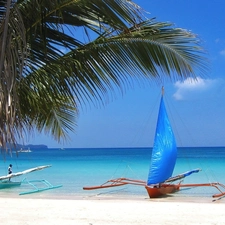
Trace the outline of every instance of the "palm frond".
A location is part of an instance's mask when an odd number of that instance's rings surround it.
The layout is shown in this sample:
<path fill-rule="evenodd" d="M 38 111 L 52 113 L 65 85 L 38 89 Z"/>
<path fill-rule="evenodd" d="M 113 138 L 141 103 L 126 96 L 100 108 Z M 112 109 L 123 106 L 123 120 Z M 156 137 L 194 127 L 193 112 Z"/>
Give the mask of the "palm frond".
<path fill-rule="evenodd" d="M 21 15 L 16 6 L 12 7 L 11 2 L 8 0 L 6 5 L 1 5 L 0 16 L 1 14 L 0 40 L 1 40 L 0 69 L 1 73 L 0 92 L 0 116 L 1 120 L 0 125 L 0 144 L 2 148 L 6 148 L 6 143 L 16 143 L 16 136 L 20 136 L 22 128 L 21 121 L 17 119 L 20 115 L 19 101 L 17 92 L 17 88 L 16 84 L 22 75 L 23 71 L 24 61 L 27 56 L 26 46 L 25 29 L 23 25 L 23 21 Z"/>
<path fill-rule="evenodd" d="M 162 80 L 168 77 L 172 79 L 193 76 L 206 73 L 207 67 L 205 53 L 197 36 L 192 33 L 182 29 L 174 28 L 172 24 L 158 22 L 154 19 L 146 20 L 141 9 L 130 0 L 55 0 L 48 1 L 30 0 L 17 0 L 10 6 L 10 15 L 9 32 L 7 32 L 7 45 L 0 50 L 4 52 L 4 56 L 0 61 L 0 65 L 8 65 L 1 70 L 3 78 L 1 88 L 5 88 L 1 95 L 2 119 L 0 126 L 4 139 L 1 143 L 11 142 L 16 143 L 16 136 L 21 138 L 24 130 L 31 130 L 36 128 L 39 132 L 44 131 L 58 140 L 62 138 L 67 138 L 68 131 L 73 130 L 79 109 L 90 103 L 104 104 L 107 94 L 115 93 L 117 89 L 122 91 L 134 81 Z M 6 40 L 3 36 L 6 8 L 1 1 L 0 6 L 0 40 Z"/>
<path fill-rule="evenodd" d="M 170 29 L 171 24 L 163 23 L 158 23 L 153 20 L 147 22 L 138 24 L 139 28 L 138 31 L 132 28 L 127 32 L 116 36 L 106 35 L 86 45 L 69 52 L 63 56 L 58 58 L 53 64 L 48 64 L 38 72 L 47 76 L 54 77 L 53 85 L 57 86 L 61 93 L 65 92 L 64 94 L 71 97 L 74 95 L 79 104 L 83 104 L 87 101 L 98 100 L 102 101 L 107 92 L 129 85 L 131 79 L 140 80 L 142 77 L 146 82 L 146 78 L 152 78 L 165 79 L 165 75 L 173 79 L 179 77 L 182 79 L 190 76 L 194 77 L 203 74 L 207 71 L 207 61 L 204 57 L 204 52 L 194 34 L 181 29 Z M 60 89 L 61 84 L 64 90 Z"/>

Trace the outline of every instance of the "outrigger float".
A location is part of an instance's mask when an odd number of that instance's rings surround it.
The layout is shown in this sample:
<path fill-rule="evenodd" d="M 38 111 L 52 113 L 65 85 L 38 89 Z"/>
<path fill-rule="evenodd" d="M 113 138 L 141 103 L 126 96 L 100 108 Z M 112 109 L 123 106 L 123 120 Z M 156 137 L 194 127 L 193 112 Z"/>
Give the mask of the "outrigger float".
<path fill-rule="evenodd" d="M 162 87 L 162 93 L 159 110 L 157 123 L 153 148 L 152 153 L 151 163 L 148 177 L 147 181 L 137 180 L 125 178 L 121 178 L 109 180 L 103 184 L 99 186 L 83 187 L 84 190 L 92 190 L 97 189 L 114 187 L 131 184 L 132 185 L 137 185 L 144 186 L 146 189 L 150 198 L 156 198 L 179 191 L 182 188 L 203 187 L 213 187 L 217 189 L 219 193 L 212 196 L 214 198 L 220 198 L 225 196 L 225 185 L 217 182 L 213 183 L 205 183 L 183 184 L 182 182 L 184 178 L 194 173 L 198 173 L 200 169 L 191 170 L 173 177 L 171 177 L 176 163 L 177 155 L 177 150 L 175 138 L 166 110 L 163 97 L 164 93 L 164 89 Z M 178 183 L 174 183 L 175 181 L 179 181 Z"/>

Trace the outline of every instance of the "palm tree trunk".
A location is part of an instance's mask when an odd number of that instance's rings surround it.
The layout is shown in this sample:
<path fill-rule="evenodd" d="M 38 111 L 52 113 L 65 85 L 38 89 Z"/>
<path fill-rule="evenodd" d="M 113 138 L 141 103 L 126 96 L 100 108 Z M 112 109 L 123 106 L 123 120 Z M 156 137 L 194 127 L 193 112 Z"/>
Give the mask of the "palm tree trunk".
<path fill-rule="evenodd" d="M 4 63 L 6 43 L 8 30 L 8 26 L 10 11 L 11 0 L 7 0 L 6 11 L 5 17 L 5 21 L 3 33 L 2 44 L 1 48 L 0 63 L 0 69 L 2 75 L 3 63 L 4 65 Z"/>

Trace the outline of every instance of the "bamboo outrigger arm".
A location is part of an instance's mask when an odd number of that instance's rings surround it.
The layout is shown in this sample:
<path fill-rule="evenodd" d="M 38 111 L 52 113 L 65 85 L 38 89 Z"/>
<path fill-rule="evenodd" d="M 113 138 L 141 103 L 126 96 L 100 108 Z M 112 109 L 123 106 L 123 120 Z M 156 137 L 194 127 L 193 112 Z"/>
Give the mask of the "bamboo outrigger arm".
<path fill-rule="evenodd" d="M 132 179 L 126 178 L 119 178 L 117 179 L 113 179 L 109 180 L 101 185 L 97 186 L 95 186 L 83 187 L 83 190 L 92 190 L 99 189 L 108 188 L 126 185 L 130 184 L 132 185 L 147 186 L 146 182 L 145 181 Z M 180 183 L 176 184 L 168 183 L 165 182 L 165 183 L 158 184 L 161 188 L 172 186 L 177 190 L 181 189 L 179 188 L 192 187 L 214 187 L 221 193 L 215 194 L 211 197 L 216 198 L 225 197 L 225 191 L 220 190 L 223 189 L 225 190 L 225 185 L 217 182 L 212 183 L 208 183 L 190 184 L 184 184 Z M 151 186 L 153 187 L 157 186 L 157 184 L 154 185 L 150 185 L 151 188 Z"/>
<path fill-rule="evenodd" d="M 217 182 L 213 183 L 208 183 L 192 184 L 178 184 L 179 188 L 188 187 L 204 187 L 202 186 L 214 187 L 221 193 L 217 194 L 215 194 L 211 197 L 216 198 L 225 196 L 225 192 L 220 189 L 219 187 L 223 188 L 225 191 L 225 185 Z"/>
<path fill-rule="evenodd" d="M 28 173 L 35 172 L 33 171 L 43 170 L 43 169 L 51 167 L 51 165 L 43 165 L 45 166 L 40 166 L 33 168 L 25 170 L 21 172 L 20 172 L 9 174 L 5 176 L 1 176 L 0 179 L 0 180 L 4 180 L 15 177 L 27 174 Z"/>
<path fill-rule="evenodd" d="M 117 179 L 112 179 L 105 182 L 104 184 L 97 186 L 83 187 L 83 190 L 92 190 L 96 189 L 107 188 L 126 185 L 128 184 L 135 185 L 145 186 L 146 184 L 146 182 L 141 180 L 137 180 L 125 178 L 119 178 Z"/>

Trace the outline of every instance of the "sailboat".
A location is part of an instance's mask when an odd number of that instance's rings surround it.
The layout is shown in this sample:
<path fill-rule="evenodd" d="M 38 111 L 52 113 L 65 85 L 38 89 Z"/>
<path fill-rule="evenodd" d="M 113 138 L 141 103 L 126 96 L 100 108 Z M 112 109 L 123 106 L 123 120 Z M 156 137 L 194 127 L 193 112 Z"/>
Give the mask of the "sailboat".
<path fill-rule="evenodd" d="M 106 188 L 120 186 L 129 184 L 136 185 L 144 186 L 145 187 L 150 198 L 156 198 L 173 193 L 178 191 L 182 188 L 187 188 L 203 186 L 214 187 L 220 192 L 211 197 L 217 198 L 225 196 L 225 185 L 217 182 L 215 183 L 186 184 L 182 184 L 183 179 L 188 176 L 194 173 L 198 173 L 200 170 L 199 168 L 191 170 L 181 174 L 174 176 L 172 176 L 176 164 L 177 154 L 177 149 L 176 142 L 172 127 L 169 120 L 164 102 L 164 88 L 162 88 L 162 92 L 158 115 L 158 117 L 153 147 L 150 167 L 148 176 L 147 181 L 138 180 L 123 178 L 112 179 L 99 186 L 83 187 L 84 190 L 90 190 L 102 188 Z M 178 183 L 173 183 L 176 181 Z"/>
<path fill-rule="evenodd" d="M 15 182 L 17 181 L 11 181 L 11 178 L 14 178 L 20 176 L 36 171 L 43 170 L 43 169 L 51 167 L 51 165 L 43 165 L 45 166 L 40 166 L 28 169 L 20 172 L 14 173 L 9 174 L 4 176 L 0 176 L 0 189 L 3 189 L 17 187 L 21 185 L 23 183 L 29 184 L 35 189 L 33 190 L 19 193 L 21 194 L 19 195 L 29 194 L 42 191 L 48 190 L 56 188 L 62 187 L 62 185 L 58 185 L 54 186 L 47 181 L 45 180 L 29 180 L 31 181 L 26 180 L 26 178 L 21 181 Z M 40 184 L 40 182 L 46 186 L 44 187 L 42 186 L 41 188 L 34 184 L 39 182 Z"/>
<path fill-rule="evenodd" d="M 175 137 L 169 120 L 164 102 L 164 89 L 162 89 L 162 94 L 160 103 L 157 123 L 154 142 L 152 153 L 151 164 L 146 185 L 145 187 L 148 193 L 150 198 L 159 197 L 166 194 L 175 192 L 179 190 L 180 186 L 179 184 L 169 184 L 173 181 L 179 179 L 183 179 L 184 177 L 200 171 L 200 169 L 195 169 L 178 176 L 177 178 L 171 178 L 173 173 L 176 162 L 177 156 L 177 149 Z"/>

